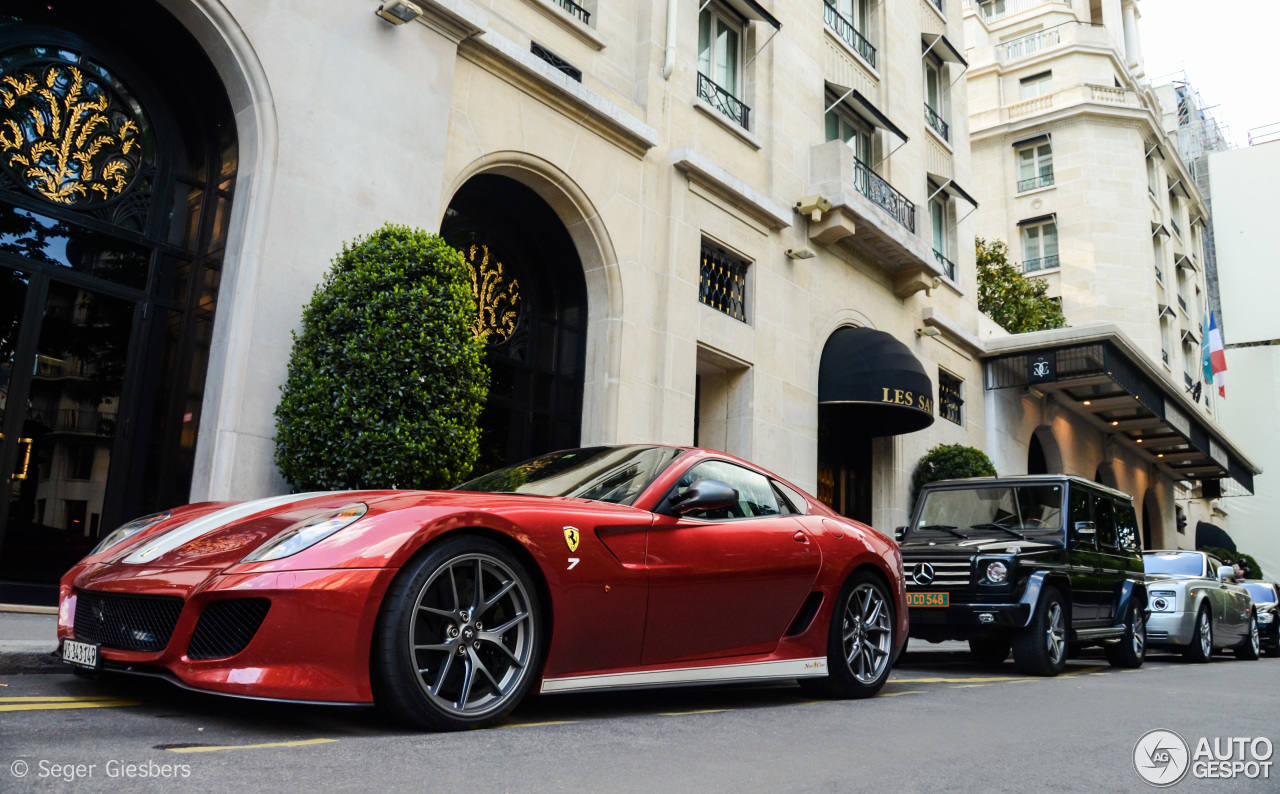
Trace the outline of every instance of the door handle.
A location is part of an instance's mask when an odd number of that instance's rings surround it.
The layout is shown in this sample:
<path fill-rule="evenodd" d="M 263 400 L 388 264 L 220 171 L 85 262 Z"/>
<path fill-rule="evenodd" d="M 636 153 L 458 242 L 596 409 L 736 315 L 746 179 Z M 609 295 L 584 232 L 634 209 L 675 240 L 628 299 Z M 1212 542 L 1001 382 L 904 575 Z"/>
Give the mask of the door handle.
<path fill-rule="evenodd" d="M 793 539 L 798 542 L 805 543 L 807 544 L 809 542 L 807 536 L 803 531 L 798 530 L 793 534 Z"/>

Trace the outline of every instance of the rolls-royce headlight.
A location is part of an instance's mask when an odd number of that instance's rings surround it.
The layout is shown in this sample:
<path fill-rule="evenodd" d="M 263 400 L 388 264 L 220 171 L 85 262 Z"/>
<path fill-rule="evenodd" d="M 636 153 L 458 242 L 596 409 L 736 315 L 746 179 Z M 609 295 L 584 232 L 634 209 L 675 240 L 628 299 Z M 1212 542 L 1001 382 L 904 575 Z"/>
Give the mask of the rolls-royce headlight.
<path fill-rule="evenodd" d="M 1008 573 L 1008 569 L 1005 563 L 1000 561 L 995 561 L 988 564 L 985 571 L 985 576 L 988 581 L 994 584 L 1003 584 L 1007 579 Z"/>
<path fill-rule="evenodd" d="M 1174 611 L 1176 603 L 1176 594 L 1171 591 L 1153 591 L 1151 594 L 1150 607 L 1152 611 L 1161 612 L 1170 612 Z"/>
<path fill-rule="evenodd" d="M 247 563 L 269 561 L 284 558 L 305 550 L 358 520 L 366 514 L 367 506 L 361 502 L 325 511 L 291 525 L 248 555 L 241 561 Z"/>
<path fill-rule="evenodd" d="M 115 529 L 105 537 L 91 550 L 90 555 L 99 554 L 131 537 L 172 517 L 171 511 L 164 511 L 135 519 Z"/>

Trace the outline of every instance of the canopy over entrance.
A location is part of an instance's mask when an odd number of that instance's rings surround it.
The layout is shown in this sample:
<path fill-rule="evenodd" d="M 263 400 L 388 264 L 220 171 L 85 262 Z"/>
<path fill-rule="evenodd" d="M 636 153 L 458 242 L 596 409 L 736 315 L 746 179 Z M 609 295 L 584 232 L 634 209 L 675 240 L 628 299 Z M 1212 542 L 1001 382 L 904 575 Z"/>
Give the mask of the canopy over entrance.
<path fill-rule="evenodd" d="M 872 437 L 897 435 L 922 430 L 934 422 L 933 384 L 922 365 L 906 345 L 887 333 L 864 327 L 845 327 L 834 332 L 827 341 L 821 357 L 818 396 L 822 424 L 837 432 L 844 431 Z"/>

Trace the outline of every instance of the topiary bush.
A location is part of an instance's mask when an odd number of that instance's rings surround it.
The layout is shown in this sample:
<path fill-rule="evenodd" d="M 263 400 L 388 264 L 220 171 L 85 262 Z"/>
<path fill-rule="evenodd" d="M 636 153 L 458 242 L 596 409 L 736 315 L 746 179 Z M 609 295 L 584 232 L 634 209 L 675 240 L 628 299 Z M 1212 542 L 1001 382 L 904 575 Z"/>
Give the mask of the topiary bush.
<path fill-rule="evenodd" d="M 963 445 L 940 445 L 929 450 L 919 461 L 912 476 L 912 493 L 911 504 L 913 508 L 924 485 L 940 480 L 984 476 L 996 476 L 997 472 L 993 464 L 986 454 L 980 450 Z"/>
<path fill-rule="evenodd" d="M 287 379 L 275 415 L 277 422 L 275 461 L 284 477 L 297 489 L 443 488 L 462 482 L 470 472 L 478 454 L 478 421 L 488 388 L 488 372 L 483 363 L 483 340 L 472 333 L 476 309 L 469 270 L 461 255 L 435 234 L 390 224 L 345 246 L 304 311 L 301 332 L 295 332 Z"/>
<path fill-rule="evenodd" d="M 1234 552 L 1224 548 L 1209 546 L 1203 546 L 1198 549 L 1216 556 L 1228 565 L 1239 564 L 1245 572 L 1245 578 L 1256 579 L 1263 579 L 1263 572 L 1259 563 L 1252 556 L 1242 552 Z M 1216 571 L 1209 571 L 1211 577 L 1216 576 Z"/>

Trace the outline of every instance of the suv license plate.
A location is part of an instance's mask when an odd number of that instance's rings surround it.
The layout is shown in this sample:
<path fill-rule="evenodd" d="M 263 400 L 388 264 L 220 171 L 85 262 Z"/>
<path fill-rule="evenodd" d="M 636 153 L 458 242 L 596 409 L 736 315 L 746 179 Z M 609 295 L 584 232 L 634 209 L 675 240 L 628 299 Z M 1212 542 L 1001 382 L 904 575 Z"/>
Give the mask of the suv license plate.
<path fill-rule="evenodd" d="M 100 662 L 99 645 L 70 640 L 63 640 L 62 659 L 64 663 L 83 668 L 95 670 L 100 669 Z"/>
<path fill-rule="evenodd" d="M 949 606 L 949 593 L 944 592 L 940 593 L 914 592 L 906 593 L 907 603 L 908 607 L 945 607 Z"/>

